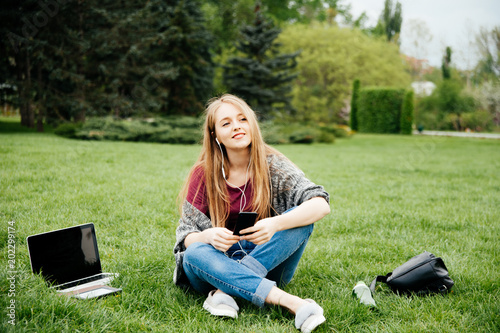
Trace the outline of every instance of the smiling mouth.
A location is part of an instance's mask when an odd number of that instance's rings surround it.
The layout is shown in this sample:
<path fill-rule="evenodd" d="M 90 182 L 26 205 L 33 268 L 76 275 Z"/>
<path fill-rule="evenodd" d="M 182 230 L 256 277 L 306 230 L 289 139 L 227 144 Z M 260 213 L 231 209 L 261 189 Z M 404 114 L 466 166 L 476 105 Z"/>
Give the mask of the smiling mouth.
<path fill-rule="evenodd" d="M 246 133 L 239 133 L 235 135 L 231 138 L 233 138 L 238 139 L 246 135 L 244 134 Z"/>

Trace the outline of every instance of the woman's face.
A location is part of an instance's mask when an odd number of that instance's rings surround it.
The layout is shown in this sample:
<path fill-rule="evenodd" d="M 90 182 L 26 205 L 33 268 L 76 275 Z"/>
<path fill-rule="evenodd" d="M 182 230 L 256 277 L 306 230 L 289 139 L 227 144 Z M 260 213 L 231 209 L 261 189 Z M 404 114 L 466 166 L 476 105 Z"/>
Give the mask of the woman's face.
<path fill-rule="evenodd" d="M 236 150 L 248 148 L 251 143 L 251 132 L 249 122 L 240 110 L 231 104 L 227 103 L 223 103 L 215 113 L 215 133 L 219 143 L 224 145 L 227 150 Z"/>

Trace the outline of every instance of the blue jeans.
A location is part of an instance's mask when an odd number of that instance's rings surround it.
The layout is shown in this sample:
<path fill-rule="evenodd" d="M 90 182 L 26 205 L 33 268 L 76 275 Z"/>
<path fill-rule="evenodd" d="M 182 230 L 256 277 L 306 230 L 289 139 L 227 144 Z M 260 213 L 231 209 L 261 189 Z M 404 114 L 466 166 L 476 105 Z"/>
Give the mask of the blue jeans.
<path fill-rule="evenodd" d="M 235 244 L 225 253 L 216 249 L 212 245 L 199 242 L 191 244 L 184 253 L 183 267 L 192 287 L 202 293 L 207 293 L 211 290 L 218 289 L 230 295 L 245 299 L 260 307 L 264 305 L 266 298 L 274 285 L 283 286 L 290 283 L 313 229 L 313 224 L 305 226 L 281 231 L 274 234 L 270 241 L 260 245 L 256 245 L 247 241 L 241 241 Z"/>

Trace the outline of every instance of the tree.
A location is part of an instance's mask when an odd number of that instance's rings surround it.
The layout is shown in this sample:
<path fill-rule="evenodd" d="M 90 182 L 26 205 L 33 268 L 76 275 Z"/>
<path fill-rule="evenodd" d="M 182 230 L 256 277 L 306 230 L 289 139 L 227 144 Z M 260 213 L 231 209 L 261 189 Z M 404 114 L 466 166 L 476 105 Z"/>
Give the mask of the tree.
<path fill-rule="evenodd" d="M 343 5 L 340 0 L 260 0 L 262 11 L 279 26 L 287 25 L 291 23 L 311 23 L 315 21 L 324 22 L 334 25 L 336 17 L 343 17 L 347 24 L 359 27 L 367 18 L 365 13 L 355 20 L 350 12 L 351 8 L 350 5 Z M 231 47 L 238 39 L 240 30 L 242 26 L 252 24 L 254 17 L 255 0 L 208 0 L 203 2 L 202 9 L 207 20 L 206 26 L 214 36 L 214 43 L 213 48 L 217 54 L 224 53 L 228 53 L 226 49 Z"/>
<path fill-rule="evenodd" d="M 33 97 L 32 88 L 31 70 L 33 59 L 33 46 L 31 42 L 45 23 L 37 17 L 38 9 L 37 2 L 33 0 L 20 2 L 11 0 L 1 1 L 0 8 L 0 52 L 0 66 L 2 74 L 2 83 L 16 88 L 17 92 L 17 96 L 13 99 L 15 107 L 19 107 L 21 118 L 21 124 L 31 128 L 35 128 L 35 116 L 32 104 Z M 33 18 L 37 19 L 38 25 L 33 23 Z M 10 91 L 15 93 L 15 89 Z"/>
<path fill-rule="evenodd" d="M 438 105 L 441 111 L 445 113 L 454 114 L 457 116 L 455 123 L 455 129 L 459 131 L 461 130 L 460 116 L 466 107 L 465 98 L 461 95 L 462 87 L 459 81 L 452 79 L 451 71 L 452 51 L 450 47 L 446 47 L 441 66 L 442 71 L 443 81 L 437 86 L 438 101 Z"/>
<path fill-rule="evenodd" d="M 263 119 L 269 119 L 278 114 L 295 112 L 290 102 L 291 82 L 298 76 L 294 71 L 296 64 L 296 58 L 300 52 L 285 54 L 279 54 L 280 44 L 275 41 L 282 30 L 275 27 L 271 21 L 263 17 L 260 6 L 256 4 L 255 11 L 255 19 L 253 25 L 246 25 L 241 30 L 241 39 L 236 46 L 242 56 L 230 58 L 224 69 L 223 79 L 230 92 L 242 97 L 256 110 L 260 112 L 259 117 Z"/>
<path fill-rule="evenodd" d="M 114 9 L 115 17 L 111 17 L 112 27 L 106 35 L 102 35 L 101 50 L 95 62 L 100 63 L 101 71 L 96 74 L 106 92 L 109 101 L 107 107 L 113 114 L 123 117 L 153 113 L 167 115 L 174 114 L 197 115 L 203 110 L 204 103 L 212 93 L 213 67 L 210 50 L 211 36 L 204 25 L 204 19 L 198 2 L 193 0 L 162 1 L 156 0 L 144 3 L 140 0 L 135 8 Z"/>
<path fill-rule="evenodd" d="M 168 110 L 163 110 L 173 114 L 196 115 L 203 111 L 205 102 L 213 93 L 213 74 L 214 66 L 210 49 L 212 42 L 212 35 L 206 30 L 204 17 L 197 0 L 178 0 L 173 15 L 169 17 L 170 25 L 164 24 L 163 29 L 169 28 L 163 32 L 164 40 L 170 42 L 163 46 L 162 55 L 165 59 L 172 62 L 179 69 L 179 76 L 174 80 L 169 81 L 167 87 L 169 95 L 168 100 Z M 174 32 L 176 33 L 175 38 L 170 35 Z M 158 0 L 159 4 L 164 1 Z"/>
<path fill-rule="evenodd" d="M 443 79 L 446 80 L 451 78 L 451 59 L 452 51 L 450 47 L 446 47 L 442 62 L 442 67 L 441 65 Z"/>
<path fill-rule="evenodd" d="M 221 53 L 224 49 L 232 46 L 238 39 L 240 29 L 243 25 L 252 23 L 254 15 L 253 11 L 254 7 L 254 0 L 208 0 L 203 3 L 202 10 L 206 19 L 206 26 L 212 34 L 215 42 L 213 48 L 217 54 Z"/>
<path fill-rule="evenodd" d="M 52 14 L 48 13 L 51 18 L 46 26 L 39 34 L 36 42 L 39 47 L 36 54 L 37 64 L 35 71 L 37 79 L 36 101 L 39 118 L 37 122 L 41 123 L 44 117 L 48 117 L 50 122 L 55 119 L 66 121 L 84 122 L 88 114 L 92 112 L 92 99 L 91 83 L 87 76 L 88 58 L 92 52 L 92 39 L 91 32 L 95 27 L 95 21 L 100 16 L 98 11 L 94 11 L 97 1 L 84 1 L 80 0 L 59 5 L 55 2 L 48 1 L 44 10 L 51 8 Z"/>
<path fill-rule="evenodd" d="M 498 83 L 494 84 L 493 82 L 484 82 L 476 91 L 476 97 L 481 106 L 491 114 L 493 122 L 496 126 L 500 126 L 500 84 Z"/>
<path fill-rule="evenodd" d="M 428 61 L 426 60 L 427 56 L 427 48 L 433 37 L 425 21 L 414 19 L 410 19 L 405 25 L 405 32 L 403 36 L 403 42 L 400 49 L 405 49 L 404 53 L 413 56 L 406 58 L 410 66 L 411 74 L 413 79 L 421 81 L 424 74 L 429 68 Z"/>
<path fill-rule="evenodd" d="M 33 127 L 35 114 L 38 131 L 43 131 L 43 122 L 46 117 L 62 120 L 70 120 L 83 121 L 87 110 L 90 108 L 89 99 L 86 95 L 89 84 L 85 74 L 88 55 L 91 51 L 89 46 L 91 38 L 88 34 L 93 24 L 94 18 L 100 16 L 98 11 L 92 12 L 92 8 L 97 5 L 94 1 L 57 2 L 48 0 L 31 3 L 27 1 L 23 2 L 23 6 L 15 6 L 16 12 L 12 11 L 5 13 L 10 20 L 5 28 L 7 36 L 10 42 L 6 57 L 13 60 L 9 71 L 24 72 L 15 83 L 20 93 L 20 98 L 27 106 L 20 105 L 21 124 Z M 17 25 L 11 22 L 19 17 L 22 21 Z M 14 60 L 23 58 L 25 53 L 26 62 Z M 24 121 L 28 118 L 28 124 Z"/>
<path fill-rule="evenodd" d="M 304 121 L 348 123 L 349 118 L 344 110 L 350 101 L 352 83 L 356 78 L 363 82 L 363 86 L 390 86 L 405 88 L 411 83 L 411 79 L 403 63 L 397 46 L 368 36 L 358 29 L 342 29 L 334 26 L 318 25 L 295 25 L 287 27 L 280 35 L 279 42 L 283 44 L 283 52 L 289 52 L 296 50 L 303 50 L 297 60 L 300 74 L 295 81 L 293 88 L 293 105 L 297 110 L 294 120 Z"/>
<path fill-rule="evenodd" d="M 109 0 L 95 0 L 63 2 L 53 0 L 23 1 L 21 5 L 9 0 L 2 2 L 0 9 L 0 30 L 2 34 L 0 71 L 5 85 L 16 87 L 19 94 L 17 100 L 23 125 L 34 127 L 36 115 L 37 128 L 42 131 L 44 117 L 50 121 L 85 121 L 86 116 L 111 114 L 122 117 L 155 113 L 196 115 L 202 111 L 204 102 L 212 94 L 213 68 L 210 51 L 211 37 L 207 31 L 199 4 L 197 0 L 149 1 L 132 0 L 121 3 Z"/>
<path fill-rule="evenodd" d="M 343 16 L 348 21 L 353 19 L 350 13 L 350 6 L 341 4 L 341 0 L 263 0 L 262 3 L 268 14 L 274 19 L 279 22 L 310 23 L 314 21 L 327 22 L 332 24 L 336 16 L 339 15 Z"/>
<path fill-rule="evenodd" d="M 204 20 L 197 1 L 189 0 L 166 1 L 156 0 L 145 2 L 136 0 L 126 2 L 126 6 L 119 6 L 113 1 L 101 2 L 99 10 L 106 13 L 99 24 L 103 29 L 95 31 L 93 38 L 93 53 L 87 58 L 89 64 L 87 74 L 95 85 L 94 108 L 99 115 L 111 114 L 117 117 L 144 116 L 155 114 L 182 114 L 197 115 L 202 111 L 204 102 L 212 93 L 213 65 L 209 48 L 211 37 L 204 25 Z"/>
<path fill-rule="evenodd" d="M 462 87 L 460 83 L 455 80 L 443 80 L 438 86 L 436 90 L 438 95 L 438 105 L 440 110 L 445 113 L 456 115 L 454 123 L 455 130 L 460 131 L 462 130 L 461 120 L 461 116 L 463 112 L 471 111 L 474 105 L 474 101 L 469 97 L 462 94 Z"/>
<path fill-rule="evenodd" d="M 394 41 L 399 45 L 399 34 L 401 30 L 402 20 L 402 9 L 401 4 L 397 1 L 394 7 L 392 0 L 385 0 L 384 4 L 384 8 L 378 21 L 377 26 L 373 30 L 374 35 L 382 36 L 384 35 L 388 41 Z"/>
<path fill-rule="evenodd" d="M 480 54 L 481 58 L 475 69 L 476 75 L 476 81 L 486 81 L 490 80 L 498 82 L 500 81 L 500 26 L 496 26 L 490 31 L 482 27 L 476 37 L 476 44 Z"/>

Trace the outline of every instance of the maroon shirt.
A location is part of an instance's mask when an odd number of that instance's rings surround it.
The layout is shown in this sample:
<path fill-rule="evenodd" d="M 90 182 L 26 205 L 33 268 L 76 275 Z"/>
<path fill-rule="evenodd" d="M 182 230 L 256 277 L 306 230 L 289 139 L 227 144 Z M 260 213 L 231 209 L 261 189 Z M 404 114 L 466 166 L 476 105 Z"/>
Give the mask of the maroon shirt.
<path fill-rule="evenodd" d="M 226 222 L 226 226 L 229 230 L 233 230 L 237 221 L 240 210 L 240 203 L 243 210 L 248 212 L 251 211 L 251 206 L 253 195 L 253 189 L 251 180 L 248 180 L 246 188 L 244 192 L 246 199 L 246 204 L 244 208 L 243 205 L 245 202 L 242 192 L 246 186 L 244 185 L 238 188 L 235 188 L 226 183 L 227 188 L 230 199 L 230 211 L 228 219 Z M 210 211 L 209 213 L 205 186 L 205 182 L 204 171 L 201 167 L 195 170 L 190 181 L 186 200 L 203 213 L 210 218 Z"/>

